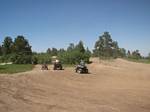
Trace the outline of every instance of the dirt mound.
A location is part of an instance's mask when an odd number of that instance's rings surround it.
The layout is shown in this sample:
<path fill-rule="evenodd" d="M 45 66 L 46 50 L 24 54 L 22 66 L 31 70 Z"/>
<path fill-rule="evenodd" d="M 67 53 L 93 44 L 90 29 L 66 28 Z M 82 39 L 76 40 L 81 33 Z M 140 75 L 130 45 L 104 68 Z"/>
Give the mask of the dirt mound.
<path fill-rule="evenodd" d="M 62 71 L 53 71 L 51 66 L 49 66 L 50 70 L 44 71 L 40 70 L 41 65 L 36 66 L 34 70 L 29 72 L 24 73 L 20 73 L 12 75 L 0 75 L 0 112 L 134 112 L 132 111 L 140 112 L 149 112 L 150 110 L 150 69 L 150 65 L 146 64 L 137 63 L 126 61 L 127 60 L 118 59 L 110 61 L 100 61 L 96 58 L 92 58 L 93 63 L 88 66 L 90 74 L 86 74 L 80 75 L 74 72 L 74 68 L 66 68 Z"/>

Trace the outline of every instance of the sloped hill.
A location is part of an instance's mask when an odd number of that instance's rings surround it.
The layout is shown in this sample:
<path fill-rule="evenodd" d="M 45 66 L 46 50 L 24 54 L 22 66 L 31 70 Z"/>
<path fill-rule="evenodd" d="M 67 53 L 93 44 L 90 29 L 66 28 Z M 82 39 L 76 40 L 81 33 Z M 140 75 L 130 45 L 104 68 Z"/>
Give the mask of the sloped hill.
<path fill-rule="evenodd" d="M 83 74 L 81 75 L 74 72 L 74 68 L 67 68 L 63 71 L 53 71 L 50 65 L 49 68 L 51 69 L 47 71 L 40 71 L 40 65 L 37 65 L 33 71 L 11 75 L 0 75 L 0 112 L 134 112 L 132 111 L 141 112 L 149 112 L 150 110 L 150 65 L 146 64 L 136 63 L 127 61 L 122 59 L 118 59 L 109 61 L 100 61 L 96 58 L 92 58 L 93 63 L 88 66 L 90 74 Z"/>

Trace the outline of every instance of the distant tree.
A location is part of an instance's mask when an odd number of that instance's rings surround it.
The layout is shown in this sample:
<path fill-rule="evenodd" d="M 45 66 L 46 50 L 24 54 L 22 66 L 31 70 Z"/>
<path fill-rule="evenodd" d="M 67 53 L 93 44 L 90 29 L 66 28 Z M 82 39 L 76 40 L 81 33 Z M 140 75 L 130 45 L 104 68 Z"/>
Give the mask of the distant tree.
<path fill-rule="evenodd" d="M 35 53 L 37 54 L 33 54 L 32 57 L 32 63 L 37 64 L 37 63 L 40 64 L 46 63 L 49 64 L 51 63 L 51 54 L 45 53 Z"/>
<path fill-rule="evenodd" d="M 4 55 L 10 54 L 12 51 L 13 42 L 11 37 L 5 37 L 4 41 L 2 45 L 2 51 Z"/>
<path fill-rule="evenodd" d="M 58 53 L 64 53 L 65 51 L 66 50 L 62 48 L 58 50 Z"/>
<path fill-rule="evenodd" d="M 127 52 L 127 57 L 129 58 L 131 55 L 131 53 L 129 49 Z"/>
<path fill-rule="evenodd" d="M 82 41 L 81 41 L 76 45 L 75 45 L 71 43 L 67 49 L 67 51 L 59 53 L 58 58 L 59 56 L 59 58 L 63 63 L 70 64 L 76 64 L 80 62 L 81 60 L 81 59 L 88 63 L 89 63 L 89 60 L 91 52 L 90 52 L 88 48 L 85 50 L 84 45 Z"/>
<path fill-rule="evenodd" d="M 84 60 L 89 63 L 91 61 L 89 60 L 92 54 L 90 50 L 89 50 L 87 46 L 85 53 L 84 54 Z"/>
<path fill-rule="evenodd" d="M 84 45 L 82 41 L 79 41 L 79 42 L 75 47 L 76 50 L 82 53 L 85 53 L 85 50 Z"/>
<path fill-rule="evenodd" d="M 67 51 L 71 51 L 74 50 L 75 46 L 73 43 L 70 43 L 67 49 Z"/>
<path fill-rule="evenodd" d="M 37 55 L 38 53 L 34 51 L 32 53 L 33 55 Z"/>
<path fill-rule="evenodd" d="M 126 50 L 123 48 L 119 48 L 118 53 L 119 56 L 122 57 L 126 57 Z"/>
<path fill-rule="evenodd" d="M 113 41 L 110 34 L 108 33 L 110 32 L 103 32 L 105 33 L 101 36 L 99 36 L 99 38 L 96 42 L 94 48 L 94 50 L 93 51 L 95 56 L 110 57 L 117 57 L 118 55 L 118 51 L 119 47 L 117 41 Z"/>
<path fill-rule="evenodd" d="M 59 51 L 55 48 L 52 48 L 51 53 L 52 56 L 57 56 L 58 52 Z"/>
<path fill-rule="evenodd" d="M 113 42 L 110 34 L 108 33 L 110 32 L 104 32 L 104 35 L 103 33 L 102 37 L 104 41 L 104 48 L 107 48 L 105 49 L 109 48 L 108 49 L 111 48 L 113 44 Z M 115 44 L 117 42 L 114 42 L 114 46 Z"/>
<path fill-rule="evenodd" d="M 114 49 L 119 49 L 118 42 L 117 41 L 113 41 L 111 45 Z"/>
<path fill-rule="evenodd" d="M 23 64 L 32 63 L 32 53 L 31 46 L 29 44 L 28 40 L 26 40 L 24 36 L 17 36 L 17 38 L 15 38 L 13 46 L 13 50 L 14 52 L 12 56 L 11 57 L 12 62 L 16 63 L 17 64 Z"/>
<path fill-rule="evenodd" d="M 33 55 L 32 58 L 32 64 L 38 64 L 38 57 L 35 55 Z"/>
<path fill-rule="evenodd" d="M 52 48 L 48 48 L 46 52 L 47 53 L 50 55 L 55 56 L 59 55 L 58 54 L 58 53 L 62 53 L 66 51 L 62 48 L 58 49 L 54 48 L 50 49 Z"/>
<path fill-rule="evenodd" d="M 113 53 L 109 56 L 113 55 L 112 56 L 112 57 L 117 58 L 118 57 L 122 57 L 121 54 L 122 56 L 121 49 L 120 47 L 119 49 L 118 42 L 116 41 L 112 41 L 112 43 L 110 51 L 111 52 Z"/>
<path fill-rule="evenodd" d="M 139 50 L 136 50 L 132 52 L 132 54 L 131 58 L 138 59 L 142 58 L 141 53 L 140 55 Z"/>
<path fill-rule="evenodd" d="M 14 46 L 13 46 L 15 54 L 16 53 L 21 53 L 28 54 L 32 54 L 31 46 L 29 44 L 28 40 L 26 40 L 24 36 L 17 36 L 17 38 L 15 38 L 14 42 Z"/>
<path fill-rule="evenodd" d="M 87 47 L 85 52 L 90 56 L 92 55 L 92 54 L 88 47 Z"/>
<path fill-rule="evenodd" d="M 52 52 L 50 48 L 48 48 L 46 52 L 49 54 L 53 53 Z"/>

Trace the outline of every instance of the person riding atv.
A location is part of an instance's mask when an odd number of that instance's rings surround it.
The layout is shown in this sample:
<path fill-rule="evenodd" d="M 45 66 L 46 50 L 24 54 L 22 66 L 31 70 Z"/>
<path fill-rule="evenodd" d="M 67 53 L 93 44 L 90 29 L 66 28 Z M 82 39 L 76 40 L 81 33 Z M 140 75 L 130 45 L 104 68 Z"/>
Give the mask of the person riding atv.
<path fill-rule="evenodd" d="M 63 70 L 62 67 L 62 65 L 60 61 L 56 59 L 54 63 L 53 71 L 54 70 Z"/>
<path fill-rule="evenodd" d="M 48 70 L 48 67 L 46 63 L 43 64 L 41 69 L 44 70 Z"/>
<path fill-rule="evenodd" d="M 81 59 L 80 64 L 77 65 L 75 69 L 76 72 L 79 73 L 88 73 L 88 69 L 87 66 L 86 66 L 84 61 L 82 60 Z"/>

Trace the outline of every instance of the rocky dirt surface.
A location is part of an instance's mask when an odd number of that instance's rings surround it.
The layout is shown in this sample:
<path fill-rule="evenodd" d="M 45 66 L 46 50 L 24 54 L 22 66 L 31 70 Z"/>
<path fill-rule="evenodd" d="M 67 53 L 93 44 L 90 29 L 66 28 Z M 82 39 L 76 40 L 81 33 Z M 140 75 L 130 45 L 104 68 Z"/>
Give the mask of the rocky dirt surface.
<path fill-rule="evenodd" d="M 31 71 L 23 73 L 11 74 L 13 75 L 0 74 L 0 112 L 150 112 L 150 65 L 146 64 L 131 62 L 122 59 L 118 59 L 110 61 L 100 61 L 100 64 L 98 59 L 92 58 L 93 63 L 88 66 L 90 73 L 88 74 L 79 74 L 75 73 L 74 68 L 65 68 L 65 70 L 59 71 L 54 71 L 50 65 L 49 70 L 45 71 L 40 70 L 41 65 L 38 65 Z"/>

